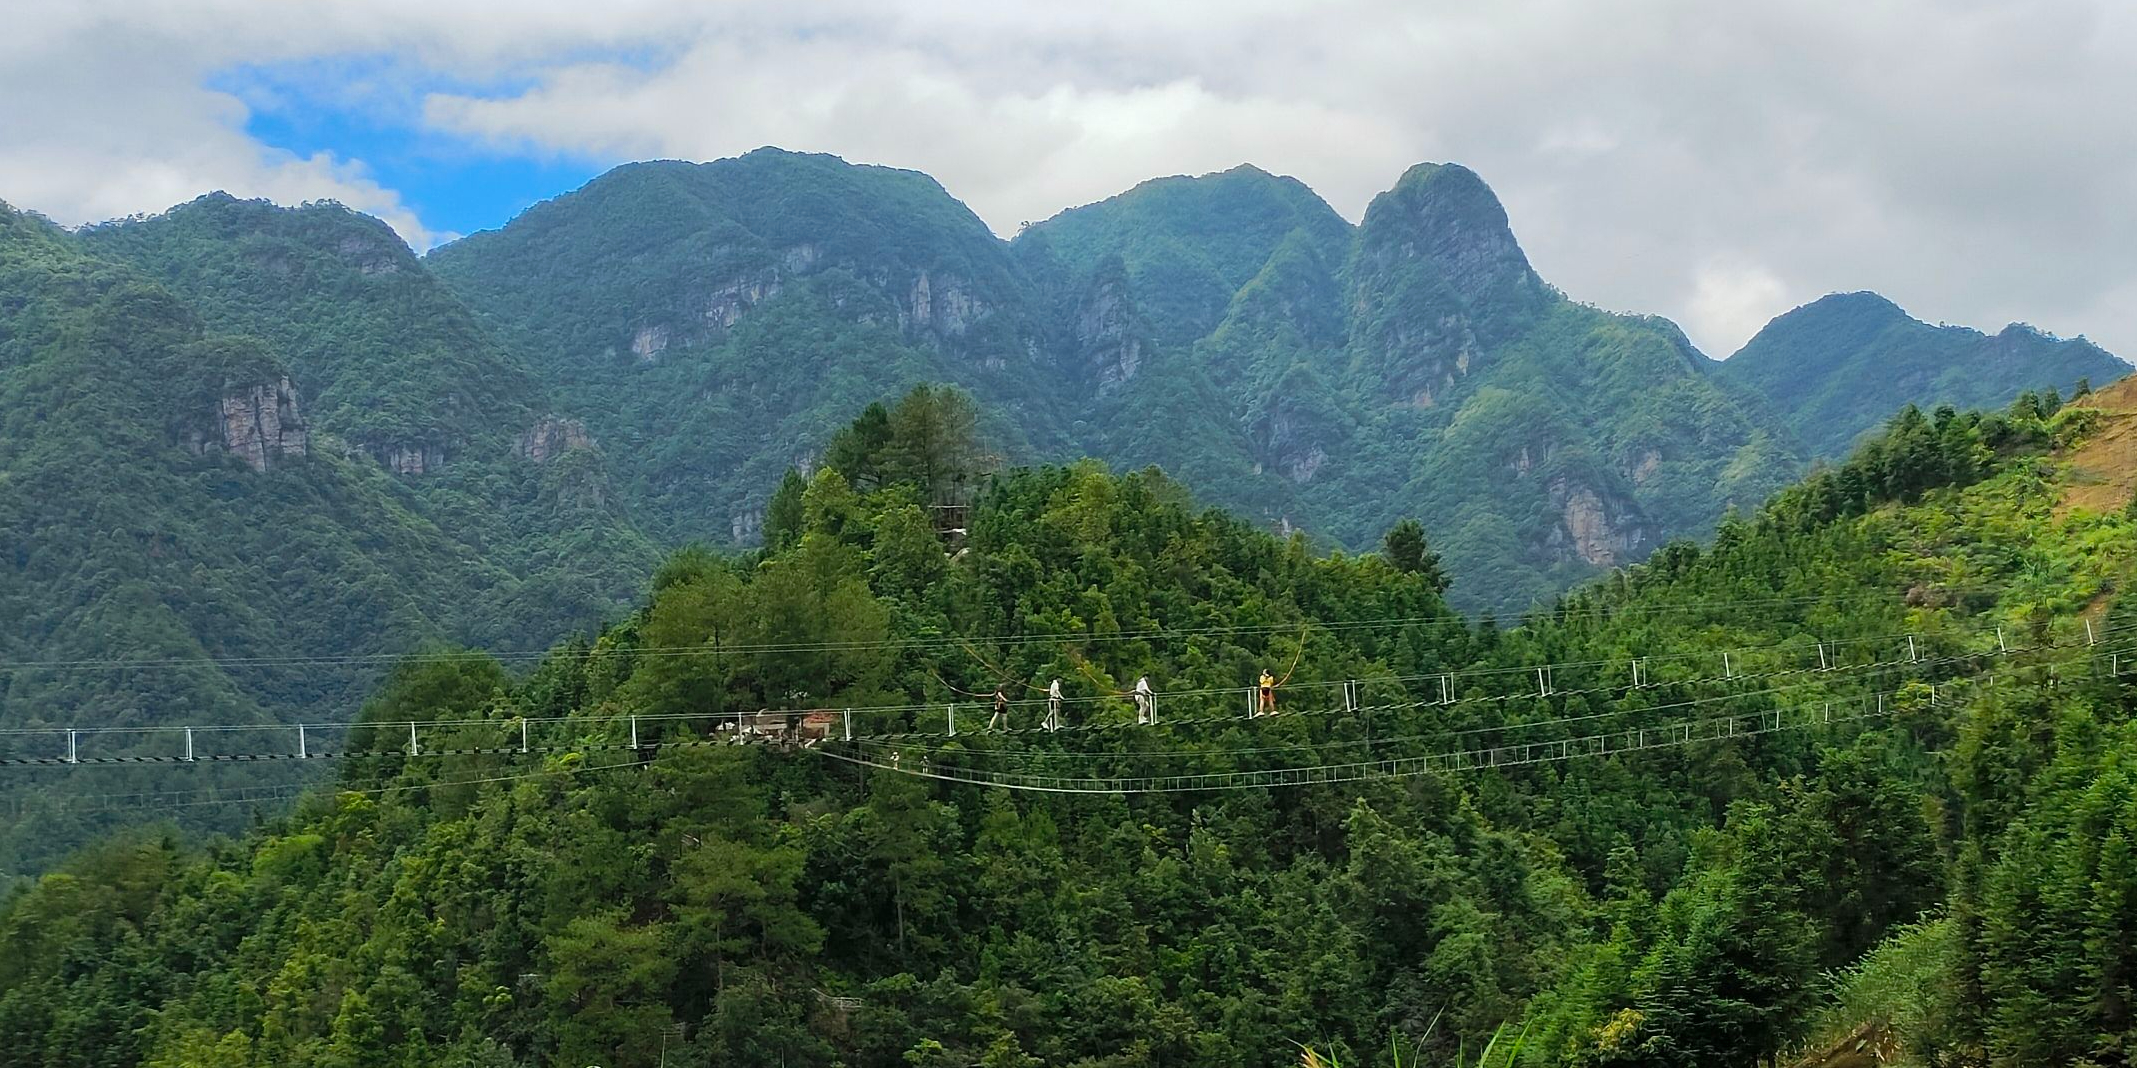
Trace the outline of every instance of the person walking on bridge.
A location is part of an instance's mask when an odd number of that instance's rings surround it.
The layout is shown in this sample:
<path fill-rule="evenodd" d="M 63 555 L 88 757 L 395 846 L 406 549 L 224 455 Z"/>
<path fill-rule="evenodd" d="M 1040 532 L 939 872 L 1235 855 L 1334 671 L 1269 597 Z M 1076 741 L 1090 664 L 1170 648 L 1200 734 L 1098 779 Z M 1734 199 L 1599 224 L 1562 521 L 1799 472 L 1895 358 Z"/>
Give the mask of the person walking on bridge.
<path fill-rule="evenodd" d="M 1061 711 L 1063 699 L 1060 678 L 1052 679 L 1047 691 L 1048 711 L 1044 725 L 1045 729 L 1052 731 L 1059 730 L 1062 724 Z"/>
<path fill-rule="evenodd" d="M 1137 725 L 1154 725 L 1156 721 L 1154 705 L 1154 696 L 1147 674 L 1139 677 L 1132 691 L 1137 711 Z"/>
<path fill-rule="evenodd" d="M 1007 694 L 1007 683 L 998 681 L 992 695 L 992 715 L 988 724 L 988 731 L 1005 729 L 1008 725 L 1009 701 Z"/>
<path fill-rule="evenodd" d="M 1276 708 L 1276 691 L 1278 684 L 1272 672 L 1265 667 L 1259 678 L 1258 685 L 1258 713 L 1262 715 L 1274 714 Z"/>

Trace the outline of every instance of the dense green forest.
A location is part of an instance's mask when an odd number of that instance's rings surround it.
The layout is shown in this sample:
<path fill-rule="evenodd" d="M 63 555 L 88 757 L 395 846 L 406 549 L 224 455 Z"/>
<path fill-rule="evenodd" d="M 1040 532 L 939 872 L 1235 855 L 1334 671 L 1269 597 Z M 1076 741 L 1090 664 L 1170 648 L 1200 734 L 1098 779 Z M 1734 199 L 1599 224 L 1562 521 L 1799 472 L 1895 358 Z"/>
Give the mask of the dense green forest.
<path fill-rule="evenodd" d="M 602 495 L 605 477 L 590 450 L 543 464 L 512 456 L 510 441 L 434 480 L 399 479 L 308 411 L 310 397 L 286 384 L 312 365 L 293 322 L 269 322 L 270 299 L 236 301 L 211 315 L 159 281 L 33 216 L 0 207 L 0 579 L 0 719 L 7 755 L 48 754 L 65 743 L 41 727 L 94 726 L 121 730 L 174 722 L 251 723 L 342 717 L 359 704 L 391 658 L 425 642 L 456 640 L 505 650 L 538 648 L 622 610 L 659 556 Z M 43 788 L 54 776 L 19 771 L 0 784 L 0 881 L 39 868 L 109 823 Z M 326 347 L 362 360 L 397 350 L 420 325 L 390 325 L 403 299 L 389 288 L 367 304 L 351 268 Z M 334 207 L 296 213 L 227 201 L 173 217 L 173 228 L 224 210 L 284 225 L 350 225 L 414 267 L 414 259 L 376 223 Z M 391 403 L 349 398 L 350 432 L 403 418 Z M 159 780 L 144 771 L 107 770 L 99 791 L 152 790 Z M 222 768 L 211 777 L 234 789 L 282 781 L 277 771 Z M 220 244 L 203 239 L 180 258 L 193 270 L 212 270 Z M 186 815 L 242 827 L 243 811 L 203 807 Z M 111 734 L 97 742 L 108 753 L 136 739 Z M 336 657 L 333 663 L 284 663 L 290 658 Z"/>
<path fill-rule="evenodd" d="M 853 410 L 919 382 L 955 383 L 979 399 L 1003 451 L 1021 461 L 1096 456 L 1122 469 L 1157 464 L 1206 500 L 1267 527 L 1362 550 L 1402 515 L 1418 516 L 1463 581 L 1450 593 L 1460 608 L 1517 611 L 1678 536 L 1705 536 L 1727 508 L 1752 509 L 1817 458 L 1833 459 L 1904 403 L 2001 407 L 2023 389 L 2112 380 L 2124 365 L 2087 344 L 2057 342 L 2017 327 L 1996 339 L 1918 324 L 1893 308 L 1877 330 L 1788 327 L 1835 317 L 1817 304 L 1775 324 L 1739 368 L 1705 358 L 1666 320 L 1604 312 L 1561 295 L 1532 270 L 1497 199 L 1478 175 L 1455 164 L 1413 167 L 1352 226 L 1301 183 L 1247 166 L 1197 178 L 1167 177 L 1026 226 L 1007 244 L 926 175 L 768 149 L 713 163 L 636 163 L 425 257 L 426 264 L 607 443 L 633 499 L 661 535 L 753 544 L 769 486 L 786 466 L 806 463 Z"/>
<path fill-rule="evenodd" d="M 622 475 L 671 535 L 754 534 L 771 480 L 809 456 L 854 409 L 920 381 L 950 382 L 970 391 L 995 418 L 995 439 L 1018 460 L 1096 456 L 1124 469 L 1158 464 L 1208 501 L 1264 524 L 1362 548 L 1403 514 L 1421 516 L 1464 582 L 1454 595 L 1463 607 L 1519 608 L 1678 534 L 1703 534 L 1731 502 L 1749 508 L 1801 470 L 1802 455 L 1778 424 L 1726 395 L 1680 332 L 1661 320 L 1616 316 L 1565 299 L 1530 270 L 1495 196 L 1475 174 L 1455 165 L 1415 167 L 1353 227 L 1299 183 L 1248 167 L 1196 179 L 1163 179 L 1028 227 L 1007 244 L 925 175 L 767 149 L 711 164 L 649 163 L 619 169 L 512 222 L 438 250 L 425 261 L 525 361 L 577 398 L 598 438 L 638 445 L 614 451 Z"/>
<path fill-rule="evenodd" d="M 1122 471 L 1157 466 L 1177 485 L 1263 531 L 1305 531 L 1314 549 L 1370 550 L 1397 521 L 1413 517 L 1454 581 L 1445 596 L 1456 609 L 1515 614 L 1680 536 L 1705 537 L 1728 509 L 1752 510 L 1823 451 L 1807 428 L 1852 436 L 1905 401 L 2003 404 L 2018 388 L 2065 382 L 2074 353 L 2115 368 L 2097 349 L 2009 331 L 1995 339 L 1925 327 L 1891 309 L 1874 329 L 1809 328 L 1821 305 L 1787 316 L 1749 356 L 1780 375 L 1723 374 L 1665 320 L 1603 313 L 1559 294 L 1531 269 L 1496 198 L 1478 175 L 1452 164 L 1413 167 L 1352 226 L 1300 183 L 1252 168 L 1154 181 L 999 238 L 927 175 L 772 149 L 714 163 L 624 166 L 491 232 L 418 257 L 381 222 L 327 202 L 287 208 L 212 193 L 163 213 L 69 232 L 8 208 L 0 222 L 0 605 L 18 625 L 0 637 L 0 724 L 26 753 L 54 753 L 69 725 L 130 730 L 202 717 L 235 724 L 347 719 L 396 656 L 437 641 L 526 655 L 629 615 L 663 554 L 690 543 L 743 552 L 763 545 L 784 473 L 815 470 L 852 414 L 924 382 L 963 388 L 988 453 L 1021 464 L 1095 457 Z M 31 874 L 114 819 L 62 810 L 36 773 L 0 785 L 0 879 Z M 153 774 L 107 771 L 107 792 L 151 792 Z M 242 825 L 239 809 L 178 809 L 186 821 Z M 224 769 L 232 789 L 274 777 L 267 769 Z M 145 736 L 100 734 L 99 752 L 122 751 Z M 1885 375 L 1899 350 L 1921 374 Z"/>
<path fill-rule="evenodd" d="M 2133 792 L 2127 663 L 2137 622 L 2116 597 L 2132 566 L 2128 468 L 2117 453 L 2137 404 L 2126 386 L 2098 406 L 2029 393 L 1996 415 L 1908 409 L 1852 457 L 1721 523 L 1710 546 L 1683 541 L 1520 620 L 1471 622 L 1446 608 L 1447 572 L 1425 525 L 1396 523 L 1373 553 L 1326 552 L 1194 504 L 1168 476 L 1081 464 L 994 474 L 948 533 L 929 504 L 990 466 L 973 406 L 955 392 L 920 391 L 837 432 L 822 467 L 769 488 L 764 550 L 673 555 L 630 617 L 520 674 L 480 655 L 433 655 L 404 664 L 371 699 L 336 782 L 239 838 L 202 847 L 146 830 L 89 849 L 0 904 L 0 1044 L 14 1064 L 105 1066 L 660 1065 L 1277 1065 L 1332 1054 L 1345 1064 L 1453 1063 L 1499 1033 L 1493 1056 L 1533 1064 L 1756 1065 L 1853 1036 L 1949 1064 L 2119 1063 L 2131 1034 Z M 851 709 L 813 746 L 724 745 L 718 723 L 768 708 Z M 1252 788 L 1121 794 L 1104 783 L 1193 774 L 1262 776 Z M 1158 689 L 1156 726 L 1139 726 L 1125 690 L 1146 674 Z M 1249 688 L 1264 670 L 1280 677 L 1273 715 L 1249 717 Z M 1093 792 L 1016 791 L 955 780 L 1094 782 Z M 1355 782 L 1265 787 L 1264 779 L 1368 767 Z M 1039 729 L 1052 679 L 1067 691 L 1059 730 Z M 1007 723 L 985 726 L 995 685 L 1014 691 Z M 1655 747 L 1597 757 L 1598 739 L 1648 739 Z M 424 756 L 399 749 L 405 724 L 422 723 Z"/>

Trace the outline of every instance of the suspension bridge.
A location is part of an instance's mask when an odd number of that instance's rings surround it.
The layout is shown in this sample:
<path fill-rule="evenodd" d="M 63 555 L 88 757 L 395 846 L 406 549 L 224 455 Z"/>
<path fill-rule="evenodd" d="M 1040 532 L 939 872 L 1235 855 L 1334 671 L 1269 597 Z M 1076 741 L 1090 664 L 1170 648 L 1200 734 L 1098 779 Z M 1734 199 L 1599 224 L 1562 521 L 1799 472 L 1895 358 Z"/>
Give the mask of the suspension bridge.
<path fill-rule="evenodd" d="M 2013 645 L 2002 628 L 1880 635 L 1824 641 L 1798 637 L 1765 645 L 1290 683 L 1277 710 L 1262 710 L 1254 686 L 1156 691 L 1156 714 L 1147 719 L 1128 710 L 1123 692 L 1063 697 L 1081 716 L 1037 719 L 1046 698 L 1012 700 L 1010 721 L 984 721 L 989 705 L 956 702 L 607 716 L 509 717 L 292 724 L 212 723 L 135 726 L 61 725 L 0 729 L 0 769 L 382 759 L 546 758 L 616 751 L 627 759 L 582 770 L 640 765 L 664 749 L 760 743 L 805 751 L 842 764 L 975 786 L 1048 793 L 1162 793 L 1269 788 L 1459 772 L 1625 755 L 1870 720 L 1993 689 L 2028 668 L 2037 681 L 2123 675 L 2137 647 L 2128 631 L 2074 618 L 2038 628 L 2032 644 Z M 1167 749 L 1063 749 L 1059 742 L 1076 736 L 1116 741 L 1138 734 L 1160 734 L 1175 744 Z M 1288 733 L 1309 736 L 1255 745 L 1249 732 Z M 288 796 L 229 791 L 228 804 Z M 492 782 L 557 772 L 547 769 L 466 780 Z M 113 796 L 180 803 L 163 793 Z M 1491 713 L 1495 722 L 1456 726 Z M 1602 710 L 1563 712 L 1601 702 Z"/>

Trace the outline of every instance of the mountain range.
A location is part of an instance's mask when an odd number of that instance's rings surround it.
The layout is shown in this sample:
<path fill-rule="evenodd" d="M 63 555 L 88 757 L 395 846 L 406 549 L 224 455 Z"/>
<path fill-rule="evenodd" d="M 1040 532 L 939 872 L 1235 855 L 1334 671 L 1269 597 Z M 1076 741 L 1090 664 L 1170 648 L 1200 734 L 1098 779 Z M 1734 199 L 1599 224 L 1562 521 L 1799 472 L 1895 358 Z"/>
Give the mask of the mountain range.
<path fill-rule="evenodd" d="M 0 636 L 1 726 L 288 718 L 353 704 L 383 658 L 429 641 L 534 650 L 627 608 L 663 547 L 755 545 L 782 473 L 815 466 L 830 435 L 864 406 L 923 382 L 954 383 L 979 401 L 985 434 L 1013 464 L 1095 456 L 1120 469 L 1160 465 L 1199 497 L 1259 524 L 1358 550 L 1414 515 L 1453 576 L 1457 606 L 1513 611 L 1753 505 L 1908 405 L 2000 406 L 2021 390 L 2107 382 L 2128 368 L 2093 345 L 2014 326 L 1995 336 L 1920 323 L 1872 293 L 1831 296 L 1779 317 L 1730 361 L 1709 360 L 1667 319 L 1610 313 L 1568 298 L 1534 272 L 1485 181 L 1452 163 L 1412 167 L 1352 225 L 1300 182 L 1252 168 L 1155 180 L 1000 238 L 938 183 L 919 173 L 769 149 L 717 162 L 624 165 L 491 231 L 417 257 L 384 223 L 329 203 L 288 208 L 212 194 L 157 215 L 73 231 L 0 207 L 0 561 L 0 610 L 23 623 Z M 50 824 L 18 820 L 0 855 L 29 856 Z M 275 658 L 346 657 L 327 671 Z"/>

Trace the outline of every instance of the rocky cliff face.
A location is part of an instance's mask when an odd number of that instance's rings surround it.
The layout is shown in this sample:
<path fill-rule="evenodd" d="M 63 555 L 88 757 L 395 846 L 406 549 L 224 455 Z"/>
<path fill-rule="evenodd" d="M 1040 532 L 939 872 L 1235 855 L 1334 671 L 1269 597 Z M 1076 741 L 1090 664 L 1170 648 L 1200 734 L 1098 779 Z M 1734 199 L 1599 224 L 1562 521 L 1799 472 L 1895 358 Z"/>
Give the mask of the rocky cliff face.
<path fill-rule="evenodd" d="M 1134 376 L 1142 361 L 1144 348 L 1124 272 L 1116 260 L 1095 277 L 1077 308 L 1073 328 L 1078 363 L 1103 395 L 1117 390 Z"/>
<path fill-rule="evenodd" d="M 778 294 L 781 288 L 781 277 L 777 271 L 762 276 L 734 278 L 712 289 L 706 297 L 703 318 L 706 325 L 715 330 L 731 329 L 754 306 Z"/>
<path fill-rule="evenodd" d="M 447 459 L 444 446 L 432 443 L 420 444 L 407 444 L 381 448 L 371 453 L 388 469 L 399 475 L 420 475 L 437 472 L 443 468 Z"/>
<path fill-rule="evenodd" d="M 1284 376 L 1248 425 L 1260 469 L 1275 471 L 1300 486 L 1314 481 L 1330 462 L 1332 452 L 1341 448 L 1355 426 L 1332 400 L 1327 388 L 1310 368 L 1299 366 Z"/>
<path fill-rule="evenodd" d="M 640 327 L 634 332 L 630 347 L 633 355 L 643 362 L 654 362 L 669 345 L 669 330 L 666 326 L 648 325 Z"/>
<path fill-rule="evenodd" d="M 309 446 L 309 433 L 300 412 L 298 397 L 287 376 L 270 383 L 262 383 L 224 394 L 217 404 L 216 417 L 222 449 L 240 457 L 256 471 L 264 471 L 272 464 L 286 458 L 306 456 Z M 204 451 L 211 443 L 203 439 L 196 444 Z"/>
<path fill-rule="evenodd" d="M 592 439 L 582 421 L 551 414 L 543 416 L 533 427 L 521 434 L 515 445 L 514 454 L 537 463 L 544 463 L 570 450 L 592 447 Z"/>
<path fill-rule="evenodd" d="M 734 542 L 741 545 L 755 544 L 761 541 L 764 513 L 762 507 L 752 507 L 731 515 L 731 535 Z"/>
<path fill-rule="evenodd" d="M 1547 543 L 1554 550 L 1568 552 L 1594 567 L 1610 567 L 1638 560 L 1647 541 L 1645 526 L 1629 502 L 1610 502 L 1593 488 L 1560 479 L 1550 485 L 1551 498 L 1560 515 L 1560 523 L 1549 535 Z"/>
<path fill-rule="evenodd" d="M 946 340 L 960 337 L 980 318 L 989 311 L 989 306 L 974 295 L 963 279 L 947 273 L 937 276 L 935 272 L 922 270 L 914 281 L 905 303 L 905 318 L 900 325 L 912 329 L 926 329 Z"/>
<path fill-rule="evenodd" d="M 1471 373 L 1479 356 L 1521 331 L 1552 294 L 1529 265 L 1494 194 L 1474 173 L 1455 165 L 1420 164 L 1405 175 L 1395 188 L 1374 199 L 1361 227 L 1353 264 L 1353 365 L 1363 374 L 1378 379 L 1383 395 L 1421 408 L 1446 404 Z"/>

